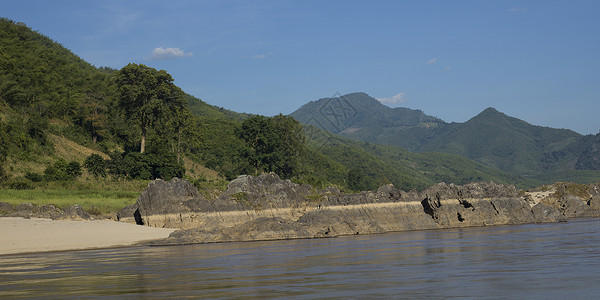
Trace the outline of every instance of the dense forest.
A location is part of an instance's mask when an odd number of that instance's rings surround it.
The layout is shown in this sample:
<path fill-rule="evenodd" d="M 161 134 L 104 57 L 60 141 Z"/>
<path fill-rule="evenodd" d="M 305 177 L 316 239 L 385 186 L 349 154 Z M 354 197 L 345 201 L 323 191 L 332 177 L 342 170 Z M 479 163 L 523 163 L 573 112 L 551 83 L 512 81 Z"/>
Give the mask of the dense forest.
<path fill-rule="evenodd" d="M 119 70 L 92 66 L 59 44 L 19 23 L 3 18 L 0 23 L 0 185 L 5 188 L 34 188 L 50 181 L 105 179 L 119 181 L 161 178 L 186 177 L 199 186 L 215 173 L 221 181 L 235 179 L 238 175 L 274 172 L 284 178 L 322 188 L 331 185 L 352 191 L 374 189 L 381 185 L 391 183 L 402 189 L 421 189 L 441 181 L 463 184 L 469 182 L 486 180 L 530 186 L 540 183 L 490 168 L 456 155 L 436 153 L 412 153 L 397 147 L 348 140 L 311 126 L 304 126 L 290 116 L 279 115 L 270 117 L 242 114 L 210 105 L 175 86 L 169 73 L 140 64 L 130 64 Z"/>

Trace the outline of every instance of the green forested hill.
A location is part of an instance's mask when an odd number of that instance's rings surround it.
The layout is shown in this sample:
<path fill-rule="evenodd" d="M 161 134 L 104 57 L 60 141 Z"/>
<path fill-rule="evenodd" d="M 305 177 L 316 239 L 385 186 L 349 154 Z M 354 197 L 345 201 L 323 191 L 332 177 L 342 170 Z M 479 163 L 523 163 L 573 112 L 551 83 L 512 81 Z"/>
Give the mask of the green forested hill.
<path fill-rule="evenodd" d="M 107 177 L 124 184 L 131 179 L 150 179 L 184 175 L 199 185 L 212 179 L 207 174 L 217 173 L 224 179 L 232 179 L 239 175 L 274 170 L 284 177 L 322 187 L 332 184 L 351 190 L 373 189 L 382 184 L 393 183 L 403 189 L 424 188 L 438 181 L 460 183 L 483 180 L 529 185 L 536 184 L 454 155 L 434 153 L 414 154 L 400 148 L 342 139 L 311 127 L 306 127 L 304 136 L 294 134 L 300 123 L 284 116 L 269 118 L 238 113 L 210 105 L 169 85 L 170 75 L 145 66 L 132 64 L 130 68 L 143 70 L 150 75 L 154 72 L 165 78 L 170 95 L 165 100 L 185 103 L 184 109 L 157 113 L 162 117 L 148 127 L 146 152 L 140 153 L 140 125 L 134 114 L 126 111 L 123 105 L 123 70 L 93 67 L 59 44 L 19 23 L 0 19 L 0 186 L 12 188 L 32 188 L 47 181 L 66 180 L 92 180 L 96 177 Z M 398 109 L 386 114 L 385 107 L 380 107 L 370 113 L 357 115 L 362 123 L 425 129 L 441 127 L 444 123 L 419 111 Z M 170 107 L 169 102 L 153 108 Z M 353 102 L 356 108 L 362 109 L 360 102 Z"/>
<path fill-rule="evenodd" d="M 306 104 L 290 115 L 306 124 L 313 125 L 351 139 L 387 145 L 398 146 L 417 153 L 440 152 L 455 154 L 478 162 L 493 169 L 499 169 L 512 174 L 546 181 L 550 178 L 558 180 L 576 180 L 593 181 L 600 180 L 600 157 L 598 149 L 598 136 L 583 136 L 571 130 L 535 126 L 521 120 L 506 115 L 491 107 L 464 123 L 447 123 L 418 111 L 387 107 L 363 93 L 354 93 L 336 98 L 326 98 Z"/>
<path fill-rule="evenodd" d="M 545 153 L 561 149 L 580 138 L 578 133 L 568 130 L 534 126 L 523 121 L 506 115 L 492 108 L 488 108 L 478 115 L 464 123 L 449 126 L 444 130 L 426 143 L 419 147 L 419 151 L 439 151 L 456 154 L 476 160 L 486 165 L 519 174 L 526 174 L 543 170 L 542 159 Z"/>
<path fill-rule="evenodd" d="M 354 93 L 332 98 L 325 98 L 309 102 L 290 115 L 302 123 L 310 125 L 353 139 L 375 143 L 400 146 L 406 149 L 411 150 L 428 138 L 433 129 L 437 129 L 445 124 L 442 120 L 425 114 L 421 111 L 404 108 L 390 108 L 364 93 Z"/>
<path fill-rule="evenodd" d="M 431 153 L 413 153 L 396 146 L 381 145 L 347 139 L 330 133 L 315 127 L 307 127 L 309 142 L 315 150 L 316 149 L 327 157 L 332 158 L 340 165 L 345 167 L 344 172 L 359 174 L 357 181 L 350 184 L 358 184 L 361 190 L 366 186 L 376 186 L 386 183 L 392 183 L 396 186 L 405 190 L 414 189 L 422 189 L 439 182 L 463 184 L 470 182 L 485 181 L 493 181 L 501 183 L 514 184 L 520 187 L 529 187 L 537 185 L 539 181 L 518 176 L 487 167 L 468 159 L 452 154 L 429 152 Z M 328 167 L 319 172 L 330 172 L 336 168 Z M 329 176 L 336 176 L 334 173 Z"/>
<path fill-rule="evenodd" d="M 247 119 L 251 115 L 243 113 L 239 113 L 219 107 L 214 106 L 207 103 L 189 94 L 185 94 L 185 97 L 188 102 L 191 113 L 197 116 L 211 118 L 222 118 L 240 121 Z"/>

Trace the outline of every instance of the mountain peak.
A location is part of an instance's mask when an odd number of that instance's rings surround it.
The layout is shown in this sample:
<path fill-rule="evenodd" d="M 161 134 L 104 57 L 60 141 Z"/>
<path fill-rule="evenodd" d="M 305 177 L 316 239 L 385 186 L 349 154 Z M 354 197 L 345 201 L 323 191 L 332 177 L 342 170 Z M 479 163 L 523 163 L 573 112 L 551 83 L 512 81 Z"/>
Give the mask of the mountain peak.
<path fill-rule="evenodd" d="M 479 120 L 496 120 L 510 118 L 510 117 L 503 113 L 492 107 L 488 107 L 480 113 L 468 121 Z"/>
<path fill-rule="evenodd" d="M 367 135 L 371 135 L 372 132 L 379 131 L 383 128 L 405 128 L 417 126 L 431 126 L 431 124 L 444 123 L 443 121 L 434 117 L 426 115 L 421 111 L 407 108 L 392 108 L 385 105 L 376 99 L 363 92 L 356 92 L 336 97 L 324 98 L 307 103 L 290 115 L 302 123 L 315 126 L 333 133 L 353 133 Z"/>
<path fill-rule="evenodd" d="M 489 107 L 485 109 L 482 113 L 501 113 L 498 110 L 493 107 Z"/>

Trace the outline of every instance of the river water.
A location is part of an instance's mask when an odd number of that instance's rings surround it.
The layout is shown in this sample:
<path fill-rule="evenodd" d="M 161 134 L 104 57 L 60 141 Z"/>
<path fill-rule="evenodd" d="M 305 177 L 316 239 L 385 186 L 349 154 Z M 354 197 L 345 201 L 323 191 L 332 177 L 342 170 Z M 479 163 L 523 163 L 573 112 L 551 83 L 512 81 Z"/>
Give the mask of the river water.
<path fill-rule="evenodd" d="M 238 298 L 243 297 L 266 298 L 438 298 L 541 299 L 592 299 L 600 296 L 600 219 L 586 219 L 562 223 L 419 231 L 323 239 L 233 243 L 162 247 L 143 247 L 21 255 L 0 256 L 0 298 L 119 298 Z"/>

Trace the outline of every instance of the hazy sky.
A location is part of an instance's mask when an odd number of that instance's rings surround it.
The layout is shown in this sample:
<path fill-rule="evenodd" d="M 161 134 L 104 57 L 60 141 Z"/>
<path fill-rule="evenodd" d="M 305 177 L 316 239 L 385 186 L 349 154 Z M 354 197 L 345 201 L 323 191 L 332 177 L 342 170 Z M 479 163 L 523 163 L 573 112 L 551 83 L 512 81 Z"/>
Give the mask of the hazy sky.
<path fill-rule="evenodd" d="M 339 93 L 364 92 L 393 107 L 400 106 L 418 109 L 449 122 L 464 122 L 489 106 L 533 124 L 574 130 L 583 134 L 598 134 L 600 126 L 600 1 L 486 1 L 323 1 L 177 1 L 54 1 L 0 0 L 0 16 L 21 22 L 60 43 L 91 64 L 119 69 L 131 61 L 168 71 L 185 91 L 211 104 L 238 111 L 268 115 L 289 114 L 307 102 Z"/>

